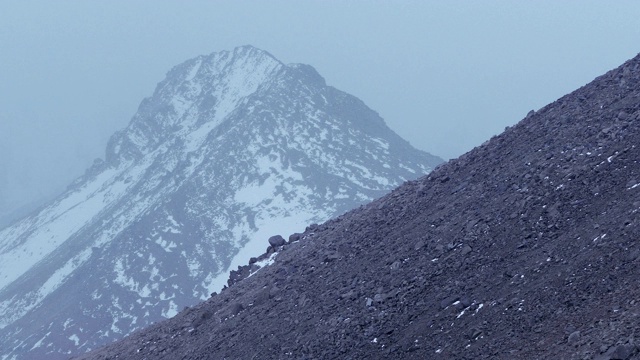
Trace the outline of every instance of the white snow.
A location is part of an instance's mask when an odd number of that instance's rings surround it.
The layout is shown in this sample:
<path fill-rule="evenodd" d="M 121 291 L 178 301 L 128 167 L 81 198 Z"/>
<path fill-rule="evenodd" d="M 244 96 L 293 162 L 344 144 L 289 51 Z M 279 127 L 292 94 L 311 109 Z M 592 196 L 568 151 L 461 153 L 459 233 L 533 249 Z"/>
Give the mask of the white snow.
<path fill-rule="evenodd" d="M 151 294 L 151 290 L 148 284 L 140 285 L 142 284 L 138 283 L 128 274 L 124 259 L 118 259 L 115 264 L 113 271 L 114 271 L 115 276 L 113 280 L 115 284 L 117 284 L 130 291 L 137 293 L 139 298 L 148 298 Z M 148 280 L 153 280 L 153 272 Z"/>
<path fill-rule="evenodd" d="M 349 160 L 345 160 L 344 164 L 360 171 L 360 176 L 355 176 L 352 172 L 348 172 L 346 177 L 352 182 L 365 189 L 369 189 L 371 187 L 360 182 L 359 178 L 371 179 L 377 182 L 382 187 L 387 187 L 391 184 L 387 178 L 377 175 L 372 174 L 370 170 L 366 167 L 353 161 Z"/>
<path fill-rule="evenodd" d="M 124 164 L 119 168 L 107 169 L 93 180 L 76 190 L 67 194 L 59 201 L 47 207 L 35 217 L 27 218 L 15 226 L 9 227 L 0 232 L 0 289 L 11 283 L 33 266 L 47 256 L 84 227 L 90 224 L 94 218 L 102 213 L 108 205 L 120 200 L 144 173 L 143 169 L 149 164 L 140 164 L 131 168 L 129 164 Z M 127 209 L 123 210 L 121 219 L 115 220 L 111 223 L 112 233 L 102 233 L 97 242 L 88 246 L 99 246 L 110 239 L 118 233 L 134 219 L 127 211 L 139 210 L 144 206 L 144 202 L 137 202 L 138 208 Z M 131 179 L 136 179 L 127 184 L 121 180 L 117 180 L 123 172 L 127 173 Z M 55 290 L 54 282 L 49 282 L 46 288 Z M 59 273 L 59 278 L 65 277 L 64 272 Z"/>
<path fill-rule="evenodd" d="M 72 274 L 78 267 L 86 262 L 90 257 L 92 252 L 91 248 L 86 249 L 66 263 L 64 266 L 56 270 L 42 286 L 38 292 L 38 296 L 41 300 L 60 286 L 68 276 Z"/>
<path fill-rule="evenodd" d="M 384 140 L 385 139 L 376 138 L 372 138 L 370 139 L 379 145 L 379 146 L 385 150 L 388 150 L 389 148 L 389 143 Z"/>
<path fill-rule="evenodd" d="M 399 166 L 403 169 L 406 170 L 411 173 L 416 173 L 416 171 L 410 167 L 404 164 L 400 164 Z M 426 170 L 422 171 L 425 173 L 426 173 Z"/>
<path fill-rule="evenodd" d="M 188 153 L 193 152 L 197 150 L 202 146 L 210 132 L 218 126 L 219 122 L 210 121 L 210 122 L 205 123 L 196 130 L 189 132 L 185 139 L 186 145 L 184 150 Z"/>
<path fill-rule="evenodd" d="M 30 350 L 33 350 L 41 346 L 43 342 L 51 333 L 52 332 L 48 332 L 45 336 L 35 343 Z"/>
<path fill-rule="evenodd" d="M 166 252 L 171 252 L 174 250 L 173 249 L 177 248 L 177 244 L 175 242 L 166 240 L 163 239 L 162 236 L 157 236 L 159 237 L 155 240 L 155 244 L 156 243 L 162 247 Z"/>
<path fill-rule="evenodd" d="M 146 298 L 150 296 L 151 295 L 151 291 L 147 283 L 138 291 L 138 293 L 141 298 Z"/>
<path fill-rule="evenodd" d="M 261 268 L 271 265 L 274 263 L 275 263 L 275 259 L 278 253 L 276 252 L 275 252 L 265 259 L 261 261 L 256 262 L 256 265 L 260 267 Z"/>
<path fill-rule="evenodd" d="M 246 58 L 244 63 L 238 61 L 229 64 L 228 60 L 221 62 L 223 55 L 212 61 L 214 77 L 219 77 L 213 95 L 217 101 L 213 118 L 200 126 L 197 130 L 187 129 L 186 146 L 186 152 L 192 152 L 201 147 L 208 134 L 216 127 L 248 96 L 252 94 L 271 76 L 273 72 L 278 70 L 282 65 L 273 58 L 263 58 L 255 63 L 256 59 Z M 190 100 L 181 98 L 179 102 L 173 104 L 179 117 L 182 117 L 193 104 Z M 194 114 L 194 118 L 184 119 L 183 123 L 194 123 L 198 114 Z M 199 85 L 194 92 L 202 91 L 203 86 Z M 254 64 L 247 64 L 248 61 L 254 61 Z"/>
<path fill-rule="evenodd" d="M 168 215 L 167 218 L 168 222 L 169 220 L 172 226 L 177 228 L 180 227 L 180 224 L 174 219 L 172 215 Z"/>
<path fill-rule="evenodd" d="M 167 318 L 171 318 L 176 315 L 178 314 L 178 307 L 172 299 L 171 301 L 169 301 L 168 309 L 163 310 L 162 315 L 163 317 Z"/>
<path fill-rule="evenodd" d="M 0 232 L 1 245 L 0 250 L 0 289 L 13 281 L 38 262 L 48 255 L 93 218 L 102 209 L 104 193 L 98 191 L 115 173 L 107 171 L 94 181 L 88 184 L 83 188 L 69 194 L 62 200 L 48 207 L 35 218 L 29 218 L 25 220 L 17 227 L 10 227 Z"/>
<path fill-rule="evenodd" d="M 0 303 L 0 329 L 4 328 L 34 308 L 50 293 L 62 285 L 67 277 L 72 274 L 74 270 L 88 260 L 91 254 L 91 247 L 83 251 L 68 261 L 58 269 L 43 283 L 38 290 L 27 293 L 25 297 L 20 299 L 12 298 L 4 301 Z"/>
<path fill-rule="evenodd" d="M 285 238 L 289 235 L 295 232 L 302 232 L 309 223 L 317 222 L 318 214 L 308 209 L 299 209 L 299 211 L 294 212 L 289 216 L 269 218 L 268 214 L 264 214 L 255 220 L 258 231 L 245 227 L 238 227 L 234 228 L 234 239 L 241 239 L 243 235 L 249 237 L 249 242 L 243 247 L 233 259 L 228 269 L 215 277 L 206 286 L 209 292 L 218 291 L 225 285 L 228 278 L 228 271 L 235 269 L 241 265 L 246 265 L 251 257 L 264 253 L 268 245 L 267 239 L 274 235 L 280 234 Z M 319 214 L 326 219 L 330 215 L 326 215 Z"/>
<path fill-rule="evenodd" d="M 72 340 L 77 348 L 78 344 L 79 346 L 79 340 L 80 340 L 78 336 L 75 334 L 74 334 L 69 337 L 69 340 Z"/>
<path fill-rule="evenodd" d="M 118 334 L 122 333 L 121 332 L 120 328 L 118 328 L 116 324 L 117 320 L 115 317 L 110 328 L 111 332 Z"/>
<path fill-rule="evenodd" d="M 251 183 L 238 190 L 233 198 L 236 203 L 243 203 L 247 208 L 256 212 L 255 223 L 257 230 L 249 227 L 247 222 L 232 229 L 234 240 L 250 239 L 244 246 L 237 242 L 237 246 L 240 250 L 234 258 L 226 271 L 209 280 L 205 285 L 209 292 L 218 291 L 225 285 L 228 278 L 228 270 L 236 269 L 238 266 L 247 264 L 250 258 L 263 253 L 268 245 L 268 237 L 279 234 L 286 238 L 290 233 L 301 232 L 311 223 L 327 220 L 334 210 L 330 208 L 320 212 L 308 205 L 308 200 L 314 192 L 309 188 L 298 184 L 294 189 L 294 183 L 303 179 L 301 174 L 283 166 L 277 153 L 270 156 L 256 157 L 256 166 L 260 174 L 272 174 L 262 183 Z M 279 193 L 279 189 L 285 191 Z M 271 200 L 265 203 L 265 199 Z"/>
<path fill-rule="evenodd" d="M 595 242 L 600 239 L 600 240 L 605 238 L 607 234 L 605 233 L 601 235 L 600 235 L 593 239 L 593 242 Z"/>
<path fill-rule="evenodd" d="M 185 79 L 186 81 L 190 81 L 195 78 L 202 64 L 202 60 L 200 57 L 191 69 L 189 73 Z"/>
<path fill-rule="evenodd" d="M 201 265 L 199 261 L 195 259 L 186 258 L 187 266 L 188 266 L 191 277 L 196 278 L 201 272 Z"/>
<path fill-rule="evenodd" d="M 167 220 L 169 221 L 169 225 L 166 226 L 161 230 L 166 233 L 176 234 L 180 234 L 181 232 L 180 228 L 181 226 L 175 220 L 172 215 L 168 215 Z"/>

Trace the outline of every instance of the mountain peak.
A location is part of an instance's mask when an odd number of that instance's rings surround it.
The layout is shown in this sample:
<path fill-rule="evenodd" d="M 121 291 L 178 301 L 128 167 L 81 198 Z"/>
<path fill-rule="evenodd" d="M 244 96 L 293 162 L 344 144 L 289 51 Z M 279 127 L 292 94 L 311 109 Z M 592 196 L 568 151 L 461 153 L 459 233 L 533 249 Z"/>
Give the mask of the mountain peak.
<path fill-rule="evenodd" d="M 242 46 L 230 51 L 215 52 L 205 56 L 199 56 L 186 61 L 170 70 L 164 80 L 158 84 L 152 97 L 144 100 L 127 128 L 110 139 L 106 157 L 111 162 L 129 159 L 137 159 L 144 154 L 153 150 L 175 132 L 190 132 L 208 122 L 208 127 L 213 128 L 220 124 L 239 103 L 252 94 L 266 81 L 270 80 L 284 65 L 267 52 L 251 46 Z"/>
<path fill-rule="evenodd" d="M 184 307 L 205 299 L 225 285 L 228 271 L 247 263 L 250 258 L 264 252 L 269 236 L 300 231 L 312 223 L 319 223 L 380 196 L 404 182 L 427 173 L 442 160 L 415 149 L 388 128 L 380 116 L 355 97 L 326 85 L 321 76 L 309 65 L 285 65 L 266 52 L 247 46 L 193 58 L 171 69 L 150 97 L 144 100 L 128 126 L 111 137 L 105 162 L 99 161 L 63 195 L 30 216 L 0 232 L 0 347 L 19 358 L 66 358 L 71 351 L 84 351 L 121 337 L 152 322 L 173 316 Z"/>
<path fill-rule="evenodd" d="M 288 67 L 293 70 L 294 70 L 300 74 L 302 79 L 309 83 L 313 83 L 319 86 L 326 86 L 325 79 L 319 74 L 315 68 L 309 65 L 305 64 L 293 63 L 295 64 L 289 64 Z"/>

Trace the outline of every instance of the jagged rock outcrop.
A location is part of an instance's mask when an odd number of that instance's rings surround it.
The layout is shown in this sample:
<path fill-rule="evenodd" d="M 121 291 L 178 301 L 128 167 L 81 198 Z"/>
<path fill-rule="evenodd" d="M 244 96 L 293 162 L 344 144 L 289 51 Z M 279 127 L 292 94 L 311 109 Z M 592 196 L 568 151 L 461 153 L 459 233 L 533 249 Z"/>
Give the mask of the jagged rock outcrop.
<path fill-rule="evenodd" d="M 539 110 L 472 151 L 435 169 L 431 174 L 405 184 L 384 197 L 304 232 L 301 240 L 288 245 L 272 257 L 273 263 L 210 299 L 148 329 L 78 359 L 106 359 L 117 355 L 119 359 L 171 359 L 179 356 L 184 359 L 236 358 L 241 359 L 364 359 L 640 359 L 637 325 L 640 317 L 640 130 L 640 55 L 572 93 Z M 205 313 L 208 318 L 195 326 Z"/>

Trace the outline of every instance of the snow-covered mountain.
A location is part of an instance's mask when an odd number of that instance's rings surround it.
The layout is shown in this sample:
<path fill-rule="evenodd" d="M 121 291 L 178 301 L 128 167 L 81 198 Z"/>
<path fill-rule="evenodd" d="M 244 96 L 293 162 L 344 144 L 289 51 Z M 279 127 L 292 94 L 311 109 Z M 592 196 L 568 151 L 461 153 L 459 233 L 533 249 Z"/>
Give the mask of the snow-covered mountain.
<path fill-rule="evenodd" d="M 308 224 L 323 221 L 381 195 L 404 182 L 429 172 L 441 159 L 415 149 L 390 130 L 381 118 L 357 98 L 326 85 L 324 80 L 310 65 L 285 65 L 266 52 L 249 46 L 191 59 L 173 68 L 151 96 L 143 101 L 127 128 L 113 135 L 107 147 L 105 160 L 99 160 L 60 197 L 30 216 L 0 231 L 0 359 L 66 358 L 68 354 L 82 352 L 121 337 L 208 297 L 212 291 L 218 291 L 226 281 L 228 269 L 246 264 L 249 258 L 265 251 L 268 236 L 302 231 Z"/>

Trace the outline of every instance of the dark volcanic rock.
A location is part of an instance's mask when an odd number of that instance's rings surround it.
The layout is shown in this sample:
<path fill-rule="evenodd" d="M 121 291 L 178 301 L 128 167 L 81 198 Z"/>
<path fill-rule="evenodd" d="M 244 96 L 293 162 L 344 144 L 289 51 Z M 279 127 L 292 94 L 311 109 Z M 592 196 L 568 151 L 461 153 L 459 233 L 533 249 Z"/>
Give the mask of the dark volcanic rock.
<path fill-rule="evenodd" d="M 302 238 L 302 234 L 300 233 L 294 233 L 289 236 L 289 242 L 291 243 L 297 241 L 298 241 Z"/>
<path fill-rule="evenodd" d="M 431 175 L 407 183 L 382 198 L 324 224 L 308 227 L 304 241 L 277 253 L 274 263 L 192 310 L 81 358 L 158 359 L 253 359 L 363 359 L 594 359 L 640 359 L 636 345 L 640 315 L 640 263 L 637 254 L 640 247 L 640 185 L 633 183 L 640 178 L 640 58 L 635 58 L 578 90 L 529 115 L 524 120 L 474 150 L 437 168 Z M 203 322 L 192 335 L 180 327 L 206 311 L 214 313 L 212 321 Z M 279 289 L 278 293 L 259 304 L 251 302 L 267 286 Z M 243 310 L 228 319 L 222 317 L 230 303 L 243 304 Z M 152 343 L 165 349 L 162 354 L 153 353 L 146 345 Z"/>
<path fill-rule="evenodd" d="M 268 241 L 271 246 L 275 248 L 283 245 L 286 243 L 285 239 L 280 235 L 276 235 L 269 238 Z"/>

